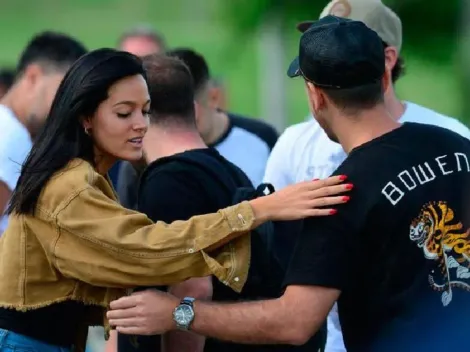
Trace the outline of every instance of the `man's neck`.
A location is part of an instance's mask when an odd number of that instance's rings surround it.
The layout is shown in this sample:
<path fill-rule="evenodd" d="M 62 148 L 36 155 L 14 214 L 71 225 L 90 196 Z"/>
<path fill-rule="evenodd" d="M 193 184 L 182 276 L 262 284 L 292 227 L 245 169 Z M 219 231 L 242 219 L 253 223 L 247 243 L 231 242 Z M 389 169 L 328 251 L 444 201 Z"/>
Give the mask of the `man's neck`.
<path fill-rule="evenodd" d="M 339 142 L 342 146 L 345 152 L 348 154 L 355 148 L 387 133 L 401 126 L 384 105 L 369 110 L 364 111 L 355 116 L 340 117 L 338 116 L 335 120 L 338 126 L 332 126 L 335 132 Z"/>
<path fill-rule="evenodd" d="M 144 150 L 146 161 L 148 164 L 157 160 L 158 159 L 184 152 L 190 150 L 207 148 L 207 146 L 204 142 L 196 129 L 186 128 L 173 128 L 154 126 L 150 126 L 144 139 Z"/>
<path fill-rule="evenodd" d="M 0 104 L 3 105 L 12 111 L 14 116 L 28 129 L 27 120 L 27 112 L 26 108 L 27 108 L 26 104 L 22 101 L 21 96 L 23 95 L 21 91 L 19 86 L 14 85 L 0 101 Z"/>
<path fill-rule="evenodd" d="M 392 118 L 396 121 L 400 120 L 404 113 L 406 108 L 404 103 L 401 100 L 400 101 L 396 95 L 393 85 L 390 85 L 385 93 L 384 97 L 385 105 Z"/>

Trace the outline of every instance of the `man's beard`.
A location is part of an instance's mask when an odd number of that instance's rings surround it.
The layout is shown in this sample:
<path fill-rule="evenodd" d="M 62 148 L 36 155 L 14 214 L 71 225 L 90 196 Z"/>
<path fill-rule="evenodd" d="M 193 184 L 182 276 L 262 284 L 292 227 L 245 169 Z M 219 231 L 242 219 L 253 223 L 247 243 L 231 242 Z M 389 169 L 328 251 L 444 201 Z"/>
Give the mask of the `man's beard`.
<path fill-rule="evenodd" d="M 316 112 L 314 115 L 318 123 L 330 140 L 336 143 L 339 143 L 338 139 L 336 135 L 332 130 L 328 122 L 327 123 L 327 119 L 323 118 L 321 113 Z"/>

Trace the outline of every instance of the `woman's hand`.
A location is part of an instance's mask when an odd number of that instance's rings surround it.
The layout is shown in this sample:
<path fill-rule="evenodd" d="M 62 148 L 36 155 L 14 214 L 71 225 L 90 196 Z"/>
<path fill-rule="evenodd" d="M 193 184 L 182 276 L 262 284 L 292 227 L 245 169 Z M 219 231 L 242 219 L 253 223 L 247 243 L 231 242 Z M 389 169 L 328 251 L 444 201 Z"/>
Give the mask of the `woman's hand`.
<path fill-rule="evenodd" d="M 344 203 L 349 200 L 349 196 L 339 194 L 349 191 L 354 187 L 351 183 L 341 184 L 348 178 L 344 175 L 340 175 L 321 180 L 306 181 L 291 185 L 268 196 L 258 198 L 250 201 L 252 207 L 255 214 L 256 222 L 255 227 L 263 222 L 271 220 L 296 220 L 314 216 L 325 216 L 334 215 L 337 211 L 331 206 Z"/>

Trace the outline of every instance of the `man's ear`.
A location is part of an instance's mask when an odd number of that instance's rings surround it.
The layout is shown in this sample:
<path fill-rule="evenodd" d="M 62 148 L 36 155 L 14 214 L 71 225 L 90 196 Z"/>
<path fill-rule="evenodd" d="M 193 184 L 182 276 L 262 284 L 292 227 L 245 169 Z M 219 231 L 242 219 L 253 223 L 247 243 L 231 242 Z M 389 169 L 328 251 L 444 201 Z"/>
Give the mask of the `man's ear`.
<path fill-rule="evenodd" d="M 37 64 L 30 64 L 25 68 L 23 74 L 22 72 L 22 77 L 24 81 L 28 84 L 28 87 L 34 87 L 42 76 L 44 75 L 44 72 L 41 66 Z"/>
<path fill-rule="evenodd" d="M 310 105 L 311 103 L 311 108 L 315 111 L 321 110 L 325 105 L 325 96 L 322 90 L 310 82 L 306 82 L 307 93 L 309 97 Z"/>
<path fill-rule="evenodd" d="M 221 96 L 221 92 L 220 88 L 215 86 L 212 86 L 208 88 L 207 95 L 207 103 L 210 108 L 214 110 L 220 108 Z"/>
<path fill-rule="evenodd" d="M 392 46 L 389 46 L 384 49 L 386 70 L 391 73 L 397 62 L 398 58 L 398 52 L 396 48 Z"/>

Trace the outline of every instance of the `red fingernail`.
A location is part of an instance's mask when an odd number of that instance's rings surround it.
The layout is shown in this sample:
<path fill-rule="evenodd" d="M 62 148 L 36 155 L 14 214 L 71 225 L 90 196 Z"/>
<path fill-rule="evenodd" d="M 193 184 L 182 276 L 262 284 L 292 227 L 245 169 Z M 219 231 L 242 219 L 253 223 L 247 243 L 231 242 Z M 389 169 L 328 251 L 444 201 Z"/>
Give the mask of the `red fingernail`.
<path fill-rule="evenodd" d="M 339 178 L 342 182 L 343 181 L 347 179 L 347 176 L 345 175 L 340 175 Z"/>
<path fill-rule="evenodd" d="M 343 195 L 342 200 L 345 202 L 349 201 L 350 197 L 348 196 L 344 196 Z"/>
<path fill-rule="evenodd" d="M 336 214 L 337 212 L 337 210 L 335 209 L 331 209 L 333 210 L 330 210 L 329 214 L 332 215 Z"/>
<path fill-rule="evenodd" d="M 314 179 L 312 180 L 314 181 L 318 181 L 320 179 L 318 178 Z"/>
<path fill-rule="evenodd" d="M 347 190 L 350 190 L 354 187 L 353 184 L 346 184 L 345 187 Z"/>

